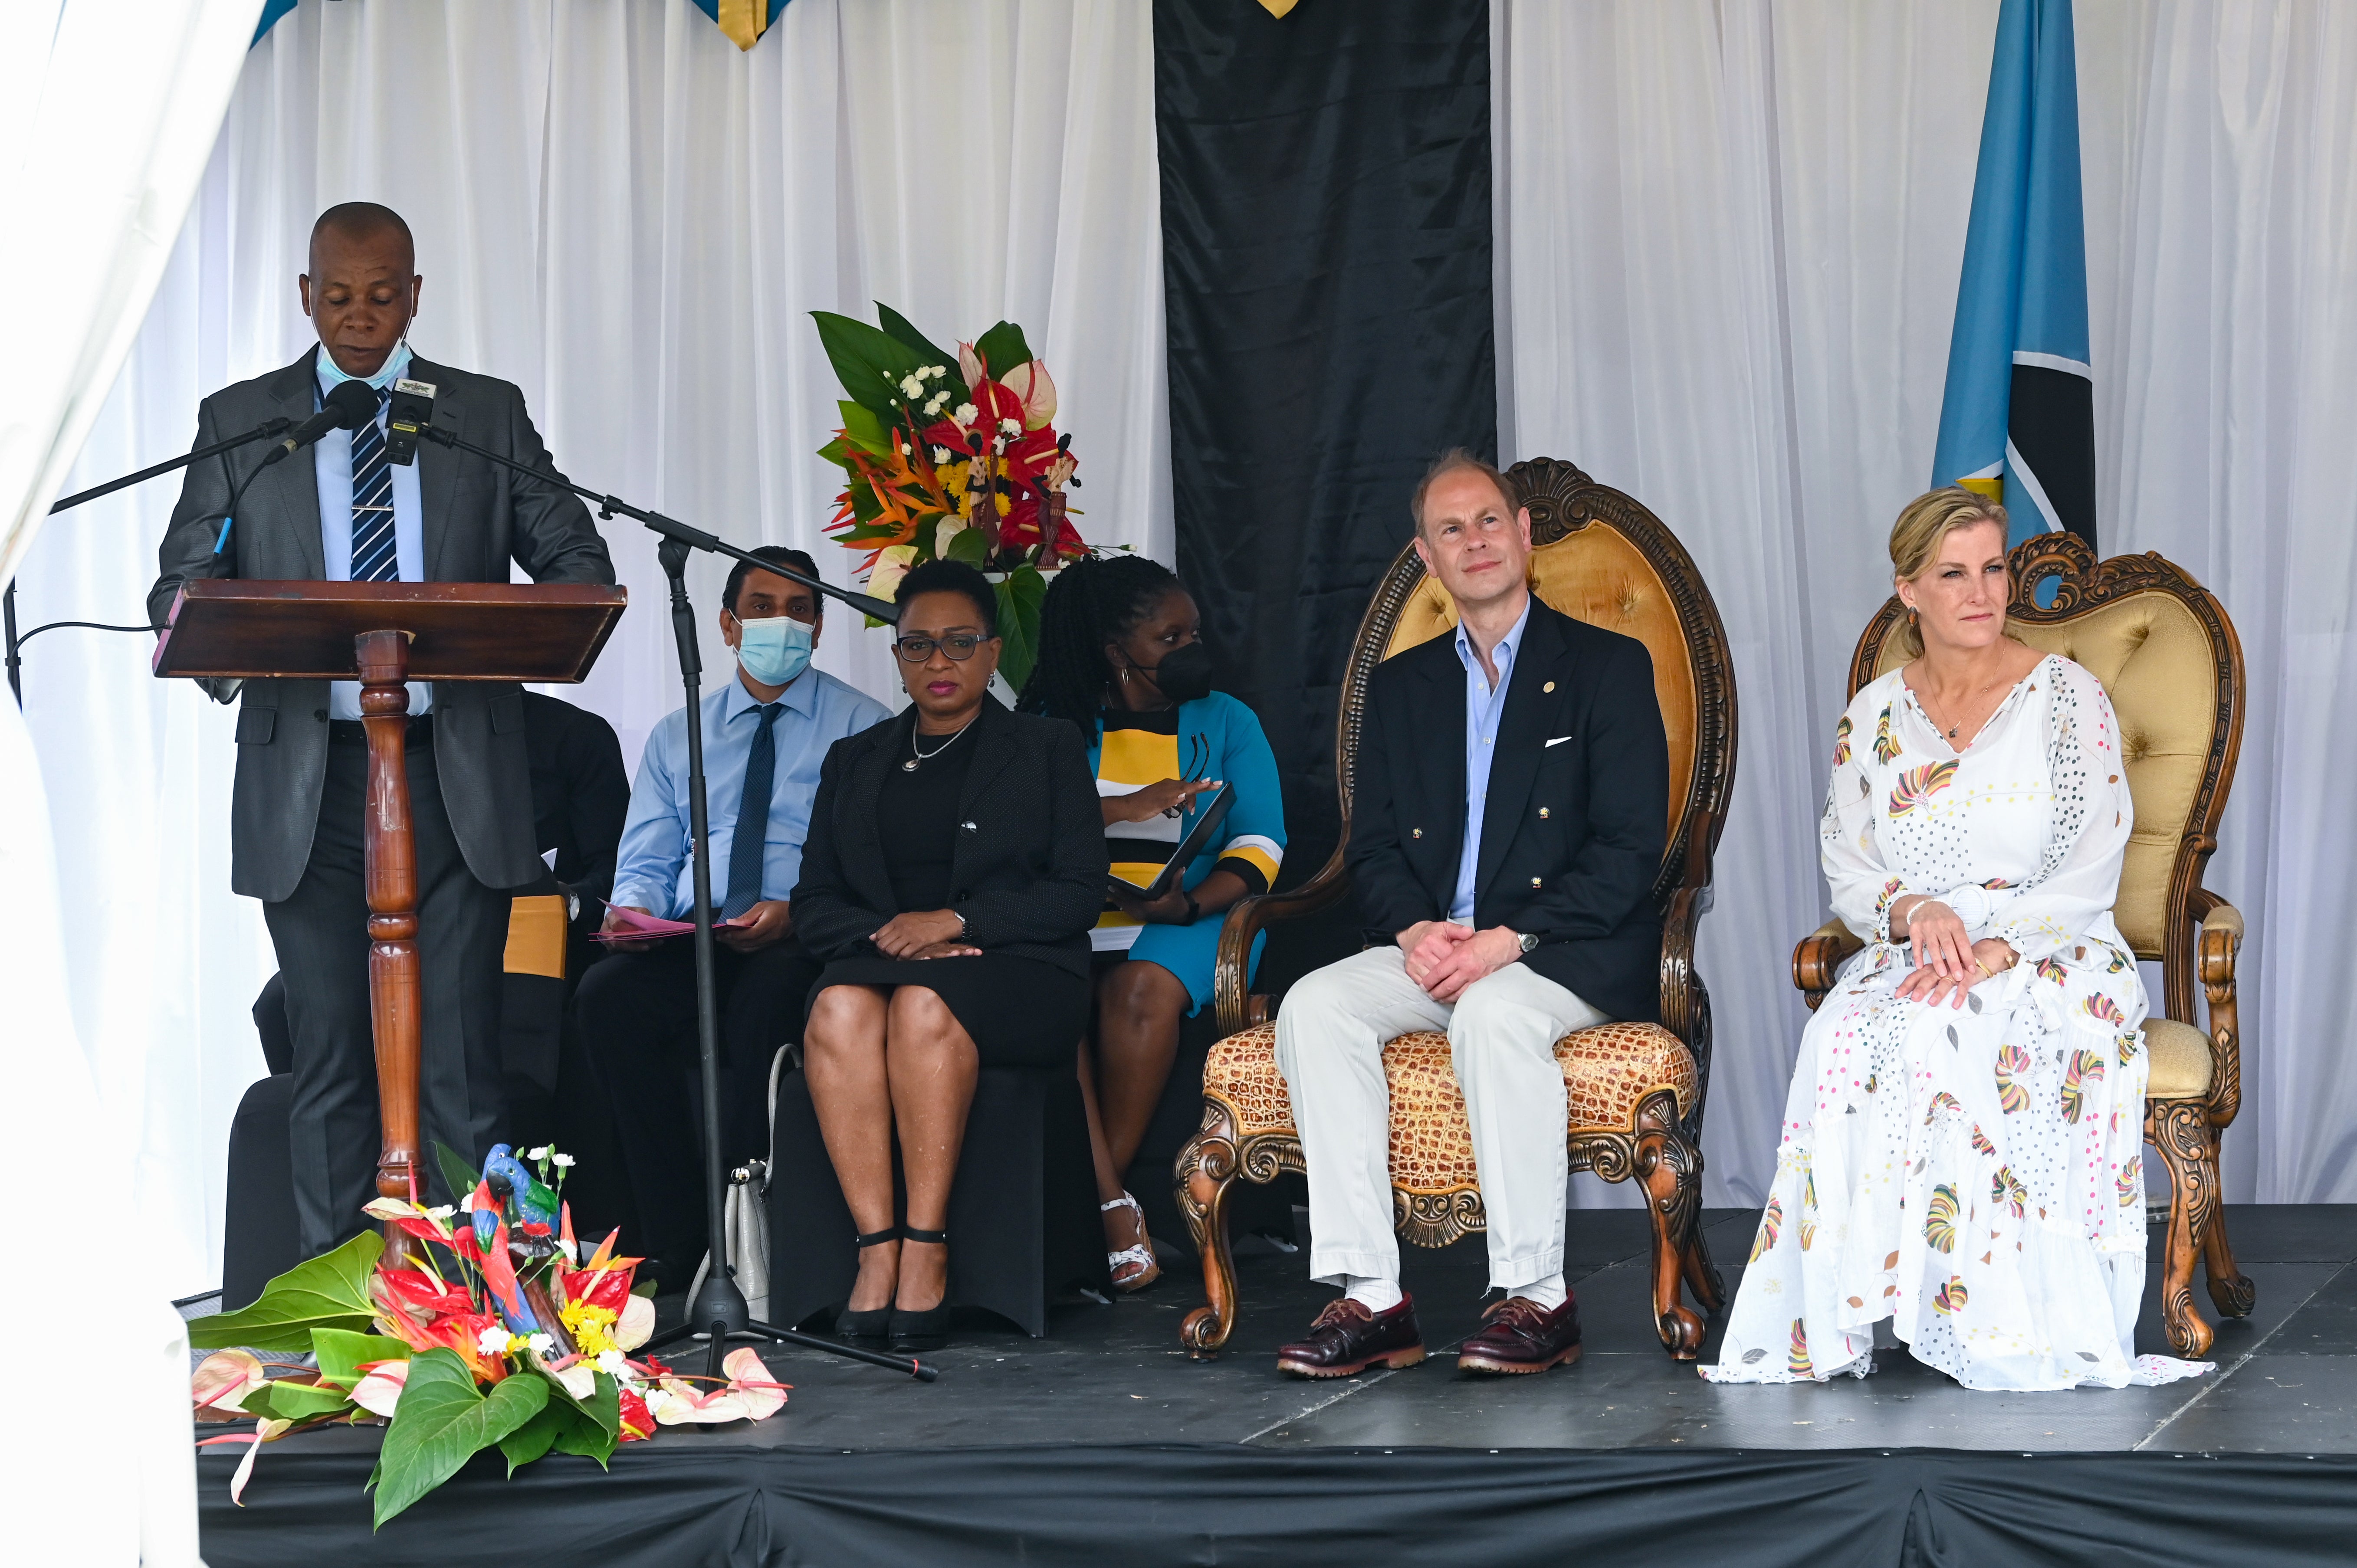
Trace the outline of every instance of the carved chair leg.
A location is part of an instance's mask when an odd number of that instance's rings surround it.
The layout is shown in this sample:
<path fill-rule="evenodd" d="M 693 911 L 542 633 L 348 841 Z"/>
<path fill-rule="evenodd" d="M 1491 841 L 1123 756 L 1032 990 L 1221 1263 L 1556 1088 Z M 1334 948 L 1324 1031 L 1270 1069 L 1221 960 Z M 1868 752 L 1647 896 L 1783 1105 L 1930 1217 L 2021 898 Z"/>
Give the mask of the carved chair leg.
<path fill-rule="evenodd" d="M 1696 1219 L 1691 1224 L 1684 1254 L 1683 1272 L 1685 1283 L 1706 1312 L 1715 1314 L 1724 1309 L 1726 1301 L 1723 1279 L 1709 1256 L 1701 1224 L 1697 1199 Z M 1700 1160 L 1697 1154 L 1695 1181 L 1699 1191 Z"/>
<path fill-rule="evenodd" d="M 1639 1111 L 1634 1172 L 1645 1187 L 1653 1230 L 1652 1266 L 1653 1301 L 1661 1339 L 1675 1360 L 1696 1359 L 1706 1333 L 1701 1317 L 1683 1303 L 1681 1287 L 1695 1237 L 1699 1197 L 1700 1155 L 1675 1131 L 1675 1100 L 1666 1093 L 1647 1101 Z"/>
<path fill-rule="evenodd" d="M 1235 1278 L 1225 1206 L 1239 1166 L 1231 1125 L 1223 1109 L 1208 1101 L 1204 1123 L 1180 1153 L 1176 1163 L 1176 1197 L 1202 1265 L 1207 1305 L 1192 1310 L 1181 1323 L 1180 1340 L 1200 1359 L 1215 1355 L 1224 1345 L 1232 1327 L 1236 1311 Z"/>
<path fill-rule="evenodd" d="M 2202 1241 L 2209 1294 L 2221 1316 L 2245 1317 L 2255 1309 L 2255 1285 L 2241 1273 L 2233 1256 L 2227 1234 L 2222 1198 L 2212 1208 Z M 2215 1163 L 2220 1136 L 2213 1129 L 2212 1139 L 2212 1160 Z"/>
<path fill-rule="evenodd" d="M 2170 1346 L 2183 1358 L 2198 1358 L 2208 1352 L 2215 1333 L 2193 1305 L 2190 1285 L 2194 1262 L 2213 1228 L 2217 1205 L 2215 1140 L 2200 1101 L 2148 1101 L 2147 1136 L 2170 1173 L 2172 1187 L 2162 1287 L 2164 1322 Z"/>

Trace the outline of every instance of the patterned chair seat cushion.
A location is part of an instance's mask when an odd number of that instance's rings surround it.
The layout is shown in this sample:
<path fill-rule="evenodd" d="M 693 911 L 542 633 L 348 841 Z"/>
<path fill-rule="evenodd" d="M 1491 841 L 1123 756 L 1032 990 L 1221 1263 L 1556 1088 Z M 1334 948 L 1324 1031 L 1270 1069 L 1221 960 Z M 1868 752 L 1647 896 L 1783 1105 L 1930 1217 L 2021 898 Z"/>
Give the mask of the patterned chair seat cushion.
<path fill-rule="evenodd" d="M 1391 1172 L 1394 1187 L 1405 1193 L 1442 1194 L 1478 1187 L 1468 1121 L 1446 1034 L 1416 1031 L 1390 1040 L 1383 1052 L 1391 1101 Z M 1587 1131 L 1629 1132 L 1641 1100 L 1663 1087 L 1674 1090 L 1681 1116 L 1691 1108 L 1695 1081 L 1695 1063 L 1682 1040 L 1656 1024 L 1612 1023 L 1566 1035 L 1555 1047 L 1569 1097 L 1566 1135 Z M 1222 1101 L 1234 1116 L 1238 1138 L 1290 1134 L 1294 1130 L 1288 1087 L 1275 1060 L 1275 1025 L 1264 1025 L 1227 1037 L 1213 1046 L 1205 1063 L 1204 1091 Z"/>

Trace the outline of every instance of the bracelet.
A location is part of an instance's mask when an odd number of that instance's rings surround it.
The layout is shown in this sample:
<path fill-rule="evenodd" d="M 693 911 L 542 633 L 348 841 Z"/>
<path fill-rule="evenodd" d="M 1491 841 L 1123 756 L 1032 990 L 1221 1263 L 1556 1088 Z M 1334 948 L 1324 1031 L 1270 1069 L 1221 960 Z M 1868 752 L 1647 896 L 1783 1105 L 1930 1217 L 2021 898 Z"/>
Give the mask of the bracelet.
<path fill-rule="evenodd" d="M 1980 971 L 1986 978 L 1996 978 L 1996 972 L 1991 971 L 1975 957 L 1974 961 L 1976 969 Z"/>
<path fill-rule="evenodd" d="M 1182 897 L 1186 899 L 1187 910 L 1187 917 L 1184 924 L 1192 925 L 1200 919 L 1201 912 L 1199 902 L 1193 893 L 1182 891 Z"/>

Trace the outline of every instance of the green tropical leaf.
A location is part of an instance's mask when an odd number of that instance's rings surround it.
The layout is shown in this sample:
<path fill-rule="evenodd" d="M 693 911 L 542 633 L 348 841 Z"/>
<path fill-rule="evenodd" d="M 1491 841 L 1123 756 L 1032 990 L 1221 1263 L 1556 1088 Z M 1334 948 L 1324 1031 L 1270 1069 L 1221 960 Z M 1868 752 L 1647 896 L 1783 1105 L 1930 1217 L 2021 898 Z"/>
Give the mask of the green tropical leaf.
<path fill-rule="evenodd" d="M 1020 327 L 1007 321 L 1000 321 L 975 341 L 975 349 L 984 360 L 987 373 L 993 380 L 1001 380 L 1015 368 L 1029 361 L 1033 357 Z"/>
<path fill-rule="evenodd" d="M 374 1527 L 379 1528 L 454 1475 L 477 1452 L 498 1444 L 531 1423 L 548 1403 L 551 1384 L 544 1377 L 514 1374 L 500 1381 L 487 1397 L 477 1390 L 472 1375 L 453 1351 L 437 1347 L 414 1357 L 401 1399 L 384 1438 L 373 1508 Z"/>
<path fill-rule="evenodd" d="M 850 449 L 847 442 L 838 435 L 815 453 L 824 460 L 838 467 L 849 468 L 848 453 Z"/>
<path fill-rule="evenodd" d="M 938 365 L 943 367 L 948 385 L 956 395 L 952 401 L 962 401 L 966 389 L 961 376 L 958 359 L 954 352 L 946 351 L 930 340 L 899 313 L 879 302 L 876 302 L 879 320 L 885 332 L 898 341 L 919 351 L 924 366 Z"/>
<path fill-rule="evenodd" d="M 963 561 L 979 567 L 986 558 L 987 544 L 980 530 L 969 527 L 961 530 L 952 536 L 946 554 L 946 558 Z"/>
<path fill-rule="evenodd" d="M 330 1252 L 307 1262 L 270 1281 L 257 1300 L 237 1312 L 189 1320 L 188 1327 L 191 1347 L 203 1350 L 238 1347 L 300 1354 L 312 1348 L 315 1327 L 364 1332 L 373 1325 L 377 1313 L 370 1294 L 370 1282 L 383 1247 L 382 1237 L 371 1228 Z"/>
<path fill-rule="evenodd" d="M 278 1379 L 247 1393 L 241 1405 L 248 1414 L 300 1423 L 352 1408 L 347 1391 L 329 1384 L 313 1384 Z"/>
<path fill-rule="evenodd" d="M 447 1190 L 447 1201 L 455 1204 L 460 1203 L 481 1184 L 481 1173 L 462 1156 L 436 1139 L 432 1145 L 436 1165 Z"/>
<path fill-rule="evenodd" d="M 999 608 L 997 632 L 1003 642 L 999 668 L 1011 687 L 1020 693 L 1037 660 L 1041 602 L 1046 594 L 1046 580 L 1034 567 L 1020 565 L 995 585 Z"/>
<path fill-rule="evenodd" d="M 413 1351 L 406 1343 L 392 1337 L 328 1327 L 312 1329 L 311 1339 L 317 1367 L 322 1379 L 350 1391 L 361 1379 L 359 1364 L 408 1359 Z"/>
<path fill-rule="evenodd" d="M 886 420 L 876 412 L 856 402 L 840 400 L 837 405 L 843 420 L 845 437 L 860 449 L 879 456 L 888 456 L 890 449 L 890 437 Z"/>
<path fill-rule="evenodd" d="M 923 364 L 918 351 L 877 328 L 833 312 L 812 311 L 823 346 L 844 388 L 852 400 L 888 418 L 899 395 L 899 381 Z"/>
<path fill-rule="evenodd" d="M 523 1426 L 499 1440 L 499 1445 L 508 1463 L 508 1475 L 511 1477 L 518 1469 L 544 1456 L 554 1445 L 562 1429 L 581 1418 L 576 1411 L 561 1402 L 551 1401 Z"/>

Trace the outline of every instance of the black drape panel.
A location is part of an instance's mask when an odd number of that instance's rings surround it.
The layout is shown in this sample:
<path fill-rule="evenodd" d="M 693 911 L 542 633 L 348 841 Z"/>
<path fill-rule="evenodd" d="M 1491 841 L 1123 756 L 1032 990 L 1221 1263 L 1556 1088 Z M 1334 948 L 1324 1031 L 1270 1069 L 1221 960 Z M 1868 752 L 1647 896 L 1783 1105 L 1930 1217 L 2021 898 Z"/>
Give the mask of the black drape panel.
<path fill-rule="evenodd" d="M 1155 0 L 1157 110 L 1164 232 L 1170 413 L 1178 568 L 1198 597 L 1223 688 L 1248 702 L 1263 719 L 1286 784 L 1289 883 L 1313 871 L 1335 843 L 1334 716 L 1351 637 L 1385 566 L 1410 536 L 1407 497 L 1429 459 L 1451 446 L 1495 457 L 1496 424 L 1491 269 L 1489 0 L 1307 0 L 1280 20 L 1252 0 Z"/>

